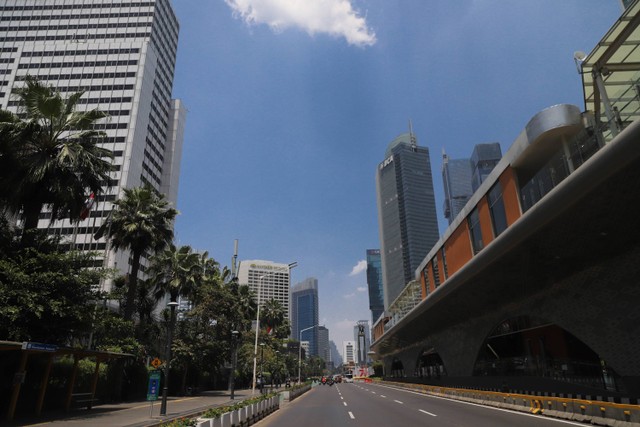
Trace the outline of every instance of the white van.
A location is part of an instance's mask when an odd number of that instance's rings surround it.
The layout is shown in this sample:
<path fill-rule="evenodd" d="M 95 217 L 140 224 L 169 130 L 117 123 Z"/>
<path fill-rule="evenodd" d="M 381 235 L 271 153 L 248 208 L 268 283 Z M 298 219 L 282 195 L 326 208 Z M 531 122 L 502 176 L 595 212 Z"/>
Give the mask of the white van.
<path fill-rule="evenodd" d="M 354 376 L 350 373 L 346 374 L 345 374 L 343 378 L 343 382 L 348 383 L 352 383 L 354 382 L 353 377 Z"/>

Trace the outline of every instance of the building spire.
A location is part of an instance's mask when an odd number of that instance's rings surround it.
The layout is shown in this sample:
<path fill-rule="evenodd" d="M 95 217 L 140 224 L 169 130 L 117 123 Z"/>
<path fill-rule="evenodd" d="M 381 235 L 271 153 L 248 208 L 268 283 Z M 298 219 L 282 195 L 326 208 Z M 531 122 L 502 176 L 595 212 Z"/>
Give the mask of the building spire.
<path fill-rule="evenodd" d="M 417 144 L 416 138 L 413 132 L 412 123 L 411 119 L 409 119 L 409 127 L 410 141 L 412 148 L 414 148 L 418 145 Z"/>

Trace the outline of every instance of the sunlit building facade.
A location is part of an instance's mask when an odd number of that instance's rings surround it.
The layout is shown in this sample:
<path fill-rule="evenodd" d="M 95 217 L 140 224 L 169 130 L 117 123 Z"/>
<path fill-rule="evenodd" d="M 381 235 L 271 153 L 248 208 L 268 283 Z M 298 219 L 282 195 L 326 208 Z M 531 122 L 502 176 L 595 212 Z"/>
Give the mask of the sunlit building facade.
<path fill-rule="evenodd" d="M 18 105 L 11 92 L 22 86 L 26 75 L 34 76 L 44 84 L 55 87 L 65 97 L 79 91 L 85 91 L 78 106 L 82 110 L 99 109 L 108 113 L 109 118 L 98 123 L 97 128 L 107 133 L 100 145 L 114 152 L 113 170 L 102 194 L 98 196 L 88 218 L 76 226 L 67 219 L 50 223 L 51 213 L 45 209 L 41 214 L 38 226 L 53 234 L 62 235 L 64 245 L 82 250 L 90 250 L 100 254 L 98 262 L 107 268 L 116 268 L 122 273 L 129 272 L 129 251 L 110 251 L 106 239 L 94 240 L 93 235 L 113 209 L 113 203 L 123 195 L 123 189 L 146 184 L 165 195 L 172 204 L 176 205 L 186 109 L 179 100 L 171 99 L 178 42 L 179 25 L 169 0 L 142 1 L 122 0 L 116 2 L 105 0 L 0 0 L 0 108 L 17 111 Z M 111 289 L 111 281 L 101 283 L 102 290 Z M 147 262 L 143 258 L 141 276 Z"/>
<path fill-rule="evenodd" d="M 302 331 L 302 341 L 309 341 L 309 347 L 310 355 L 318 356 L 318 327 L 312 327 L 318 325 L 319 314 L 318 289 L 318 282 L 316 278 L 308 278 L 292 287 L 291 292 L 291 337 L 296 340 L 300 340 L 300 331 Z"/>
<path fill-rule="evenodd" d="M 271 261 L 259 260 L 246 260 L 240 262 L 238 270 L 238 282 L 242 285 L 247 285 L 255 296 L 257 302 L 262 307 L 267 300 L 274 299 L 280 303 L 284 311 L 286 318 L 289 318 L 290 288 L 290 266 L 287 264 L 276 263 Z"/>

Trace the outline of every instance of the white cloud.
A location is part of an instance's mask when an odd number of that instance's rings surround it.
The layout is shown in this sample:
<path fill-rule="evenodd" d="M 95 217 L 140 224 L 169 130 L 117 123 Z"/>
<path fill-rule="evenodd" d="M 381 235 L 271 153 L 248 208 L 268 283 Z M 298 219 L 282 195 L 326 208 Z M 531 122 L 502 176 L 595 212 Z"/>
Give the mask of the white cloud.
<path fill-rule="evenodd" d="M 352 270 L 349 274 L 349 276 L 354 276 L 364 271 L 366 271 L 367 265 L 367 264 L 366 260 L 360 260 L 352 269 Z"/>
<path fill-rule="evenodd" d="M 319 33 L 324 33 L 336 37 L 344 37 L 349 44 L 357 46 L 372 46 L 376 41 L 375 33 L 367 27 L 365 18 L 361 17 L 353 8 L 350 0 L 224 0 L 247 24 L 266 24 L 276 31 L 280 31 L 292 27 L 302 29 L 311 35 Z"/>
<path fill-rule="evenodd" d="M 362 287 L 358 287 L 357 290 L 359 292 L 365 292 L 367 291 L 367 287 L 361 286 Z"/>
<path fill-rule="evenodd" d="M 356 294 L 354 293 L 349 293 L 351 294 L 347 294 L 343 295 L 343 298 L 348 299 L 355 297 Z"/>

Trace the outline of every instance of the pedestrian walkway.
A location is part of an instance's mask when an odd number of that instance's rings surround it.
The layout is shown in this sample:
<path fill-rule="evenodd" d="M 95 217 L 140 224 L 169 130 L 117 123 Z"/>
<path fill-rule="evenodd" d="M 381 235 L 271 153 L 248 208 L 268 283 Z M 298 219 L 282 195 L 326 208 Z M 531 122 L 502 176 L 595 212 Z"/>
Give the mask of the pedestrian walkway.
<path fill-rule="evenodd" d="M 29 426 L 82 427 L 86 426 L 97 427 L 147 427 L 156 426 L 168 420 L 185 416 L 194 416 L 212 407 L 222 406 L 249 398 L 252 390 L 235 390 L 235 400 L 231 401 L 229 391 L 213 391 L 203 392 L 197 396 L 179 397 L 169 397 L 167 404 L 167 416 L 159 416 L 161 403 L 160 399 L 154 402 L 141 401 L 113 404 L 96 405 L 92 410 L 82 409 L 74 410 L 68 413 L 60 412 L 43 413 L 40 417 L 21 417 L 7 425 L 12 426 Z"/>

